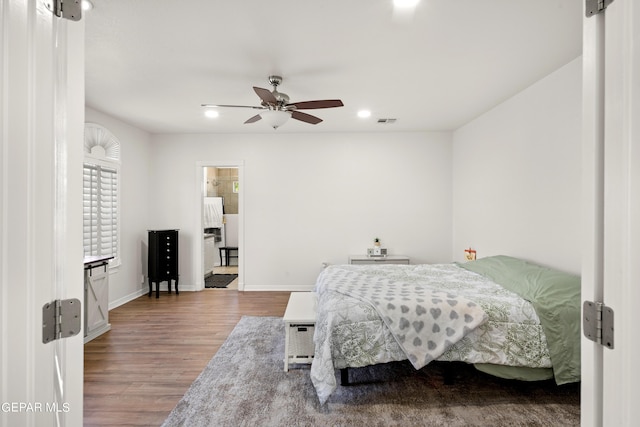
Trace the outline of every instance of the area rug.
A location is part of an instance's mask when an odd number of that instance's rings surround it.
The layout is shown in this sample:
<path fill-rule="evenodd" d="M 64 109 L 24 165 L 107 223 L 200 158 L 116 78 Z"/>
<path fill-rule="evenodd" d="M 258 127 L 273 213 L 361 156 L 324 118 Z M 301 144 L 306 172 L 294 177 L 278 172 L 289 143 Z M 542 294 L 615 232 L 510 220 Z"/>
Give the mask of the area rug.
<path fill-rule="evenodd" d="M 477 371 L 470 365 L 455 363 L 455 384 L 445 386 L 443 363 L 433 362 L 418 372 L 408 363 L 399 362 L 351 370 L 349 375 L 354 386 L 340 386 L 325 405 L 320 406 L 309 376 L 309 365 L 296 365 L 287 372 L 283 372 L 284 342 L 284 324 L 280 317 L 243 317 L 201 374 L 194 382 L 163 424 L 169 426 L 387 426 L 578 426 L 580 422 L 580 389 L 578 384 L 558 386 L 552 381 L 530 383 L 502 380 Z"/>
<path fill-rule="evenodd" d="M 214 274 L 205 278 L 205 288 L 226 288 L 234 279 L 239 276 L 236 274 Z"/>

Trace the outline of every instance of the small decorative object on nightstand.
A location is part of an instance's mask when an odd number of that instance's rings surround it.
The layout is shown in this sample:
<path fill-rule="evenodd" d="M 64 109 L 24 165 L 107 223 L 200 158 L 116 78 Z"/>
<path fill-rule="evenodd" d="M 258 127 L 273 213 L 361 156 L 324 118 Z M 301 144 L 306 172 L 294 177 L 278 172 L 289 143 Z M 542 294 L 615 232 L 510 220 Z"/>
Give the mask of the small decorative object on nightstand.
<path fill-rule="evenodd" d="M 386 248 L 382 248 L 381 245 L 380 239 L 376 237 L 375 239 L 374 237 L 374 243 L 373 248 L 368 248 L 367 251 L 367 256 L 372 257 L 386 257 L 387 255 L 387 250 Z"/>
<path fill-rule="evenodd" d="M 472 249 L 470 247 L 464 250 L 465 254 L 465 258 L 467 261 L 471 261 L 476 260 L 476 250 Z"/>

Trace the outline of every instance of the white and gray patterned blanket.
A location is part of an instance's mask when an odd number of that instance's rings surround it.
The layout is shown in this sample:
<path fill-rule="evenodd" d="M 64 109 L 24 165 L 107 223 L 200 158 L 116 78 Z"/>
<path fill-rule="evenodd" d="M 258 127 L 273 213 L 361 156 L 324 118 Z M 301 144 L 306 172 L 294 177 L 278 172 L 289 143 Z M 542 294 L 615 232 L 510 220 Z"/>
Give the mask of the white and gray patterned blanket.
<path fill-rule="evenodd" d="M 446 291 L 437 291 L 415 283 L 411 283 L 381 275 L 367 274 L 342 266 L 329 266 L 320 277 L 320 281 L 325 280 L 326 289 L 348 295 L 368 303 L 374 307 L 414 367 L 418 370 L 440 356 L 450 347 L 487 320 L 487 316 L 481 307 L 474 302 L 463 297 Z"/>
<path fill-rule="evenodd" d="M 417 265 L 346 265 L 327 268 L 319 275 L 315 289 L 318 294 L 317 316 L 314 339 L 315 345 L 315 354 L 310 373 L 311 378 L 321 403 L 325 402 L 337 387 L 336 369 L 347 367 L 360 367 L 395 361 L 406 360 L 407 356 L 373 304 L 335 290 L 337 282 L 350 283 L 343 275 L 345 271 L 362 276 L 359 280 L 367 289 L 380 278 L 386 278 L 398 290 L 403 287 L 409 289 L 423 288 L 425 295 L 421 298 L 426 301 L 426 292 L 439 292 L 457 296 L 458 305 L 463 297 L 481 307 L 488 316 L 487 320 L 445 351 L 437 360 L 534 368 L 551 368 L 551 362 L 545 335 L 534 308 L 529 302 L 485 277 L 452 264 Z M 422 332 L 433 330 L 433 325 L 424 324 Z M 411 311 L 410 305 L 399 303 L 401 314 L 403 304 Z M 379 301 L 394 303 L 379 297 Z M 439 307 L 428 307 L 420 304 L 427 310 Z M 416 306 L 413 312 L 423 311 Z M 424 321 L 425 312 L 418 321 Z M 410 324 L 414 321 L 405 317 Z"/>

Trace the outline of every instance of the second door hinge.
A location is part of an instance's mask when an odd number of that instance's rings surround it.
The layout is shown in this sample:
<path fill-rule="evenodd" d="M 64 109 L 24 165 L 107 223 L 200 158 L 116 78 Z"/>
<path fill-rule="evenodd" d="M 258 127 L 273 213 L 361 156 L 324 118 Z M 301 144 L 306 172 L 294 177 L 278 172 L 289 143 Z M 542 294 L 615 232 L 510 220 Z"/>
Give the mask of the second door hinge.
<path fill-rule="evenodd" d="M 611 4 L 614 0 L 585 0 L 585 16 L 590 17 L 599 13 L 603 12 L 609 4 Z"/>
<path fill-rule="evenodd" d="M 614 313 L 612 309 L 599 302 L 584 301 L 583 306 L 583 334 L 589 339 L 610 349 L 614 349 Z"/>
<path fill-rule="evenodd" d="M 56 300 L 44 305 L 42 309 L 42 323 L 43 333 L 42 340 L 44 344 L 59 339 L 77 335 L 81 329 L 81 302 L 77 299 L 68 299 L 66 300 Z"/>
<path fill-rule="evenodd" d="M 47 8 L 57 16 L 74 21 L 79 21 L 82 17 L 82 9 L 81 0 L 46 0 L 46 4 Z"/>

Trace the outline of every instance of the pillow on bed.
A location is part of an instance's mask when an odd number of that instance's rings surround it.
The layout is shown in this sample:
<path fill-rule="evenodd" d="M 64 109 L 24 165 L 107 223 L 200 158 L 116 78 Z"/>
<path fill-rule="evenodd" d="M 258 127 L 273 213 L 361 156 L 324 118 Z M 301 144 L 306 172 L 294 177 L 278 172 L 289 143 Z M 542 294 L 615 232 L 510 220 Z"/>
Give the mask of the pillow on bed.
<path fill-rule="evenodd" d="M 502 255 L 498 255 L 464 263 L 458 265 L 463 268 L 478 273 L 515 292 L 526 292 L 529 297 L 534 299 L 549 298 L 553 300 L 569 298 L 580 298 L 580 280 L 579 276 L 574 275 L 538 265 L 521 259 Z"/>
<path fill-rule="evenodd" d="M 491 279 L 505 288 L 514 292 L 532 303 L 540 320 L 546 335 L 555 376 L 556 382 L 562 384 L 580 380 L 580 335 L 581 321 L 580 314 L 581 288 L 580 277 L 578 276 L 534 264 L 521 259 L 500 255 L 457 264 L 462 268 L 475 272 Z"/>

